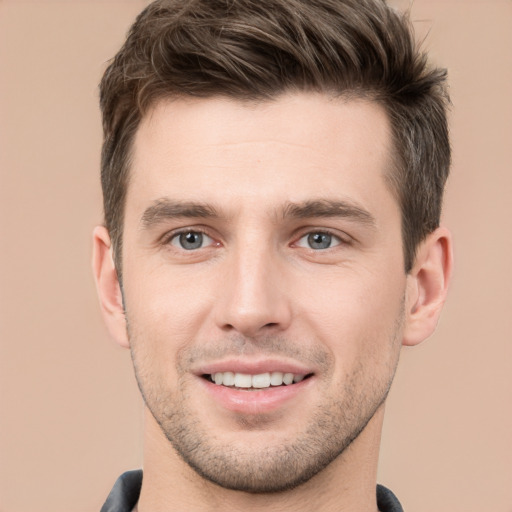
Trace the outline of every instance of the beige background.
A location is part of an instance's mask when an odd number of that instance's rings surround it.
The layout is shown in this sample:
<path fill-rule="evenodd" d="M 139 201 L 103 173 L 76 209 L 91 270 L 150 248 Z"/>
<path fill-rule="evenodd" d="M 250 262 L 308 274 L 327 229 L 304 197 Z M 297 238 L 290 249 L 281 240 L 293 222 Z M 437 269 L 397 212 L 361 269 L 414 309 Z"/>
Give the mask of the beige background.
<path fill-rule="evenodd" d="M 97 512 L 116 477 L 124 470 L 141 465 L 141 406 L 127 354 L 109 340 L 101 322 L 90 269 L 91 229 L 102 219 L 98 169 L 101 138 L 96 86 L 108 58 L 113 55 L 143 1 L 0 0 L 0 512 Z M 412 14 L 420 37 L 430 33 L 426 43 L 437 63 L 450 69 L 453 108 L 452 133 L 454 164 L 446 198 L 445 221 L 455 233 L 456 269 L 451 294 L 437 333 L 420 347 L 405 350 L 389 403 L 384 433 L 379 478 L 398 494 L 407 512 L 512 512 L 512 279 L 512 1 L 415 0 Z"/>

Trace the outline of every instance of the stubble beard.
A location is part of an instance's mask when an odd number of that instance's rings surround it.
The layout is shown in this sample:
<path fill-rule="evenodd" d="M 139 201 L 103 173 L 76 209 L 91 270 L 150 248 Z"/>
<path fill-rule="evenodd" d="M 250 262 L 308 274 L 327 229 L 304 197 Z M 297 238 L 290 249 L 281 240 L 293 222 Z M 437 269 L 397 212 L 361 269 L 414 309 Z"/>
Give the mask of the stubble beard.
<path fill-rule="evenodd" d="M 286 444 L 268 446 L 255 450 L 248 446 L 244 449 L 233 443 L 221 443 L 181 405 L 175 406 L 163 414 L 148 405 L 150 411 L 168 440 L 179 455 L 196 473 L 207 480 L 227 489 L 259 494 L 268 493 L 277 493 L 292 489 L 308 481 L 341 455 L 360 434 L 385 400 L 389 386 L 384 391 L 375 401 L 356 404 L 352 399 L 334 404 L 324 410 L 318 407 L 306 430 Z M 251 425 L 252 421 L 248 419 L 247 424 Z"/>
<path fill-rule="evenodd" d="M 162 381 L 156 383 L 151 363 L 146 355 L 139 356 L 137 346 L 144 346 L 144 337 L 134 335 L 127 322 L 132 357 L 136 380 L 147 408 L 178 455 L 201 477 L 226 489 L 259 494 L 283 492 L 303 484 L 319 473 L 344 453 L 365 428 L 386 400 L 398 365 L 405 312 L 405 295 L 390 333 L 386 333 L 389 351 L 387 361 L 381 362 L 380 373 L 373 375 L 367 359 L 361 358 L 346 378 L 340 393 L 328 395 L 312 412 L 306 426 L 295 438 L 284 443 L 251 449 L 248 443 L 221 442 L 188 406 L 190 402 L 187 366 L 197 357 L 220 357 L 225 353 L 283 355 L 314 363 L 324 380 L 332 377 L 334 363 L 332 355 L 317 344 L 304 359 L 304 349 L 286 340 L 269 337 L 254 343 L 237 336 L 225 344 L 224 348 L 212 349 L 207 355 L 203 347 L 179 356 L 177 367 L 179 377 L 177 390 L 173 393 L 164 387 Z M 261 429 L 257 418 L 247 421 L 242 416 L 238 425 L 248 429 Z M 368 352 L 372 352 L 371 340 L 365 340 Z M 293 421 L 293 418 L 285 418 L 280 421 Z M 379 361 L 374 358 L 373 363 L 379 365 Z M 261 423 L 266 424 L 263 416 Z"/>
<path fill-rule="evenodd" d="M 146 405 L 169 442 L 182 459 L 201 477 L 226 489 L 259 494 L 281 492 L 292 489 L 306 482 L 343 454 L 364 429 L 385 401 L 392 382 L 398 361 L 398 353 L 389 359 L 387 371 L 375 379 L 370 376 L 365 361 L 361 361 L 346 380 L 342 391 L 335 396 L 330 395 L 312 411 L 306 427 L 292 439 L 280 444 L 271 444 L 253 449 L 248 443 L 222 442 L 199 420 L 194 411 L 189 408 L 190 400 L 187 384 L 188 375 L 181 371 L 177 389 L 173 394 L 152 381 L 151 365 L 144 364 L 144 357 L 138 358 L 137 347 L 140 343 L 130 343 L 136 379 Z M 253 418 L 241 418 L 239 427 L 245 425 L 247 430 L 260 429 L 258 421 Z M 401 318 L 396 321 L 396 328 L 390 341 L 396 348 L 401 330 Z M 279 347 L 278 351 L 283 353 L 284 340 L 270 340 L 268 345 Z M 324 359 L 326 367 L 332 364 L 327 354 L 322 351 L 316 359 Z M 261 350 L 262 344 L 260 339 L 255 350 Z M 280 420 L 293 422 L 293 417 Z M 287 350 L 288 356 L 294 350 Z M 234 439 L 238 433 L 233 432 Z"/>

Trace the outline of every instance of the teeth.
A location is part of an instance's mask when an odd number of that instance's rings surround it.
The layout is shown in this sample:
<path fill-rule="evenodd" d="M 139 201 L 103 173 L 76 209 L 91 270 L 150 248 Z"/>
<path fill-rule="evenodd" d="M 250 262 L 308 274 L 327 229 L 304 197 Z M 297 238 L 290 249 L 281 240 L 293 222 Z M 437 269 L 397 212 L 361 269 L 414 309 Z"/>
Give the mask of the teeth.
<path fill-rule="evenodd" d="M 273 386 L 279 386 L 283 384 L 283 373 L 281 372 L 272 372 L 271 376 L 270 377 L 270 384 Z"/>
<path fill-rule="evenodd" d="M 223 379 L 222 384 L 226 386 L 233 386 L 235 383 L 235 374 L 232 372 L 224 372 L 224 373 L 220 375 L 223 375 Z"/>
<path fill-rule="evenodd" d="M 234 379 L 234 385 L 235 387 L 244 388 L 248 388 L 252 387 L 252 376 L 247 374 L 244 374 L 236 373 Z"/>
<path fill-rule="evenodd" d="M 291 373 L 285 373 L 283 377 L 283 383 L 287 385 L 289 385 L 293 383 L 293 381 L 294 375 Z"/>
<path fill-rule="evenodd" d="M 305 375 L 279 372 L 265 373 L 254 375 L 229 372 L 218 372 L 210 375 L 211 379 L 216 385 L 232 386 L 240 388 L 267 388 L 271 386 L 275 386 L 288 385 L 300 382 L 304 379 Z"/>
<path fill-rule="evenodd" d="M 265 374 L 261 374 L 252 376 L 252 387 L 257 388 L 266 388 L 270 387 L 271 380 L 270 379 L 270 374 L 268 373 L 263 373 Z"/>

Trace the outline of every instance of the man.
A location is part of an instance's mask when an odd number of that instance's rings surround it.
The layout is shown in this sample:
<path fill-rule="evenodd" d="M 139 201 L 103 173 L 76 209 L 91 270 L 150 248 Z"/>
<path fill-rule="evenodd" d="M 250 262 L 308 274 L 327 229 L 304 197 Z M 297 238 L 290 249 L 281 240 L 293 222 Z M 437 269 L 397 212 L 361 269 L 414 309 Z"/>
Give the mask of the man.
<path fill-rule="evenodd" d="M 131 350 L 135 373 L 145 404 L 145 450 L 143 471 L 126 473 L 117 483 L 101 511 L 258 511 L 263 510 L 389 512 L 403 510 L 392 492 L 376 484 L 377 459 L 386 397 L 394 375 L 402 345 L 416 345 L 433 333 L 444 301 L 452 265 L 450 233 L 439 225 L 442 195 L 450 160 L 446 113 L 445 71 L 431 68 L 415 46 L 407 19 L 380 0 L 163 0 L 150 4 L 136 20 L 124 45 L 106 71 L 100 87 L 105 136 L 102 159 L 105 224 L 94 232 L 94 270 L 106 325 L 119 344 Z"/>

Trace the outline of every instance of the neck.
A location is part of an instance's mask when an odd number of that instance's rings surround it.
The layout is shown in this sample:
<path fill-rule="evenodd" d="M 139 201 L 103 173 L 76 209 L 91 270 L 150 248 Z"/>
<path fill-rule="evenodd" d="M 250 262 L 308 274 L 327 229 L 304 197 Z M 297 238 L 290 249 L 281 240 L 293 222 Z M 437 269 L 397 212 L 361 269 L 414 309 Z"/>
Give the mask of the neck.
<path fill-rule="evenodd" d="M 360 434 L 345 451 L 323 470 L 305 483 L 293 489 L 282 492 L 267 494 L 256 494 L 225 489 L 204 479 L 188 466 L 175 451 L 163 434 L 151 414 L 146 410 L 144 469 L 144 477 L 137 512 L 168 512 L 172 510 L 186 510 L 190 512 L 233 512 L 243 510 L 247 512 L 255 512 L 271 510 L 278 512 L 309 512 L 313 509 L 317 512 L 378 512 L 376 501 L 376 479 L 378 455 L 384 408 L 381 407 Z"/>

